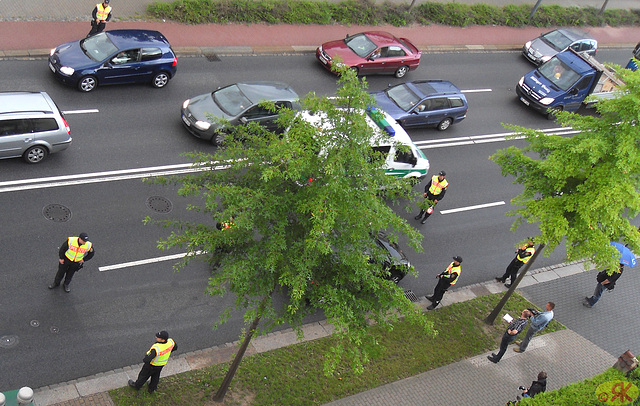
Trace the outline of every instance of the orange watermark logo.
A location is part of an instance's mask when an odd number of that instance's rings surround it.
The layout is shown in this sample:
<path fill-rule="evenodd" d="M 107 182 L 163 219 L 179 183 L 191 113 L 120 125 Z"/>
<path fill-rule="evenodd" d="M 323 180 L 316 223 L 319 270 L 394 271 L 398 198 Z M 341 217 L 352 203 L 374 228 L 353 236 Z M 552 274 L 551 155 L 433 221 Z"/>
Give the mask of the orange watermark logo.
<path fill-rule="evenodd" d="M 639 387 L 630 382 L 622 381 L 609 381 L 599 385 L 595 392 L 597 399 L 601 402 L 607 405 L 625 405 L 635 401 L 640 393 Z"/>

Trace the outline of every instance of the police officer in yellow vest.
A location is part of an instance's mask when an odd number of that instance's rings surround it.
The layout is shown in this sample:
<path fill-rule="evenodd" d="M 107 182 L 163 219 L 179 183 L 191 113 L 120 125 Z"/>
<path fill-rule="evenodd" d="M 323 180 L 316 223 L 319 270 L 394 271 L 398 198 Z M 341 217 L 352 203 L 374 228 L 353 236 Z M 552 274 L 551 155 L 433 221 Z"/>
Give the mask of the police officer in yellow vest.
<path fill-rule="evenodd" d="M 83 232 L 77 237 L 68 237 L 67 241 L 59 248 L 59 266 L 53 283 L 48 286 L 49 290 L 59 286 L 64 276 L 64 289 L 68 294 L 70 291 L 69 285 L 75 273 L 83 266 L 84 262 L 89 260 L 93 257 L 95 252 L 87 234 Z"/>
<path fill-rule="evenodd" d="M 86 35 L 89 37 L 99 33 L 103 31 L 105 27 L 107 22 L 111 19 L 112 16 L 111 12 L 113 7 L 109 6 L 110 0 L 103 0 L 103 2 L 96 5 L 92 13 L 91 28 L 90 32 Z"/>
<path fill-rule="evenodd" d="M 446 175 L 445 171 L 440 171 L 438 175 L 434 175 L 431 180 L 425 187 L 424 197 L 426 206 L 430 206 L 420 210 L 420 213 L 414 219 L 419 220 L 424 216 L 420 224 L 424 224 L 429 216 L 433 213 L 436 204 L 444 198 L 448 186 L 448 182 L 445 177 Z"/>
<path fill-rule="evenodd" d="M 445 292 L 452 286 L 456 284 L 461 272 L 461 266 L 462 258 L 459 256 L 454 256 L 452 261 L 445 271 L 444 271 L 435 277 L 439 279 L 432 296 L 427 296 L 425 297 L 433 303 L 426 308 L 429 310 L 433 310 L 438 306 Z"/>
<path fill-rule="evenodd" d="M 167 331 L 161 331 L 156 334 L 156 343 L 153 344 L 143 360 L 144 364 L 140 372 L 136 381 L 128 379 L 128 385 L 138 391 L 150 377 L 151 379 L 148 388 L 148 393 L 153 393 L 157 388 L 159 381 L 161 370 L 167 362 L 172 352 L 177 350 L 178 347 L 174 340 L 170 338 Z"/>
<path fill-rule="evenodd" d="M 528 262 L 531 257 L 535 252 L 534 244 L 532 240 L 527 240 L 527 244 L 516 251 L 516 255 L 515 257 L 508 266 L 503 276 L 494 278 L 498 281 L 504 283 L 507 288 L 511 287 L 511 286 L 515 281 L 519 270 L 524 264 Z M 510 283 L 505 283 L 507 278 L 510 278 Z"/>

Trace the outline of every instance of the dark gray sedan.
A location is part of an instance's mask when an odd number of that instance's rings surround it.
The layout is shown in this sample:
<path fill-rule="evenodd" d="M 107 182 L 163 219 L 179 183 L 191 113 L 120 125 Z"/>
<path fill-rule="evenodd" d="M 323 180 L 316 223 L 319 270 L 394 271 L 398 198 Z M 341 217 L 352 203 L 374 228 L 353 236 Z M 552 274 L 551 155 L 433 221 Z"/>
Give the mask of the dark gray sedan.
<path fill-rule="evenodd" d="M 547 61 L 557 54 L 571 48 L 577 52 L 591 55 L 595 55 L 597 50 L 598 43 L 592 36 L 581 30 L 574 28 L 561 28 L 548 32 L 526 43 L 523 47 L 522 51 L 524 56 L 530 61 L 537 65 L 539 65 Z"/>
<path fill-rule="evenodd" d="M 264 82 L 255 82 L 237 83 L 218 89 L 211 93 L 200 95 L 184 101 L 182 105 L 181 116 L 183 123 L 192 135 L 219 145 L 224 139 L 226 131 L 230 126 L 243 125 L 252 122 L 256 122 L 270 130 L 279 131 L 276 121 L 279 116 L 277 109 L 286 108 L 296 110 L 300 110 L 298 94 L 286 84 L 278 82 Z M 259 105 L 265 101 L 275 102 L 276 112 Z"/>

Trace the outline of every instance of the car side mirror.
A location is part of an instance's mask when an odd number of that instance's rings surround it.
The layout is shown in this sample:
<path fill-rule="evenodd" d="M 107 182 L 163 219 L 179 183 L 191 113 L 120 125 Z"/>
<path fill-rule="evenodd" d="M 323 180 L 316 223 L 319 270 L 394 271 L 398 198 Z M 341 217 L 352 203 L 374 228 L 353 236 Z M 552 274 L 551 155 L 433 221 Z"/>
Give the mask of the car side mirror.
<path fill-rule="evenodd" d="M 248 123 L 248 119 L 245 117 L 240 117 L 239 120 L 242 124 L 246 124 Z"/>
<path fill-rule="evenodd" d="M 571 89 L 569 93 L 572 95 L 577 95 L 579 91 L 578 89 L 574 87 L 574 88 Z"/>

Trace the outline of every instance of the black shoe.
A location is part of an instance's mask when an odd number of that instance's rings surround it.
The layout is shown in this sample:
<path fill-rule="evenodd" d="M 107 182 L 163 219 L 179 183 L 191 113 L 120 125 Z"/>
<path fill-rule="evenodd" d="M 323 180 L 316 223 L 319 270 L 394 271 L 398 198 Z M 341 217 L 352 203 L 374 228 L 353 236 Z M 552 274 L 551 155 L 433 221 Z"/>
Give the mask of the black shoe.
<path fill-rule="evenodd" d="M 70 292 L 70 289 L 68 285 L 63 285 L 64 290 L 67 294 L 68 293 Z"/>
<path fill-rule="evenodd" d="M 425 296 L 425 298 L 432 302 L 433 302 L 433 296 Z"/>
<path fill-rule="evenodd" d="M 420 220 L 422 216 L 421 214 L 414 217 L 415 220 Z"/>
<path fill-rule="evenodd" d="M 140 389 L 135 386 L 135 382 L 133 380 L 129 379 L 128 382 L 128 386 L 133 388 L 137 390 Z"/>
<path fill-rule="evenodd" d="M 511 287 L 511 283 L 506 283 L 503 285 L 507 288 L 510 288 Z"/>
<path fill-rule="evenodd" d="M 501 277 L 496 277 L 495 280 L 501 283 L 505 283 L 505 280 Z"/>
<path fill-rule="evenodd" d="M 53 283 L 49 285 L 48 284 L 48 289 L 53 289 L 59 286 L 59 284 Z"/>
<path fill-rule="evenodd" d="M 498 360 L 491 356 L 487 356 L 487 359 L 493 363 L 498 363 Z"/>
<path fill-rule="evenodd" d="M 421 224 L 425 224 L 427 220 L 427 218 L 425 218 L 420 221 Z"/>
<path fill-rule="evenodd" d="M 585 297 L 585 299 L 583 301 L 583 306 L 588 307 L 586 308 L 591 308 L 593 305 L 590 303 L 589 298 Z"/>

